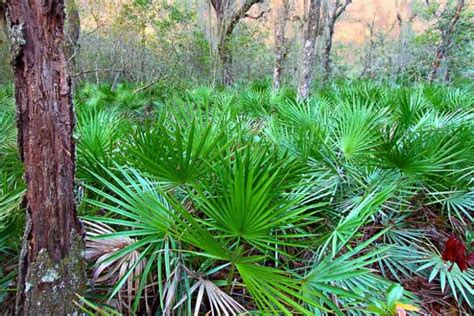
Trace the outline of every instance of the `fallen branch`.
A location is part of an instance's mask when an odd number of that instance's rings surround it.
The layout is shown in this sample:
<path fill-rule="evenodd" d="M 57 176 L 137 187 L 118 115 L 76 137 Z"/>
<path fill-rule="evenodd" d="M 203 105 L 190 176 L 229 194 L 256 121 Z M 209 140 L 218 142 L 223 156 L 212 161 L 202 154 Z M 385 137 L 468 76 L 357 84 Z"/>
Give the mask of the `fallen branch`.
<path fill-rule="evenodd" d="M 167 76 L 161 76 L 161 75 L 159 76 L 150 82 L 139 88 L 138 88 L 132 92 L 134 93 L 132 94 L 136 94 L 147 89 L 159 81 L 162 80 L 166 79 Z"/>

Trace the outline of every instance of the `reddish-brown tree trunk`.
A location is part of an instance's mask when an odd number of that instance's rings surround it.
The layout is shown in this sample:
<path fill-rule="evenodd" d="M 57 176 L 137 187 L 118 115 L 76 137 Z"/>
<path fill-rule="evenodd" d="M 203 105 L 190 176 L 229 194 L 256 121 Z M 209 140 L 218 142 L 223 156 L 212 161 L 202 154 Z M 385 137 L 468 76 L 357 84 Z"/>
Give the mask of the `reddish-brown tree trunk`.
<path fill-rule="evenodd" d="M 455 10 L 454 14 L 446 28 L 441 30 L 441 41 L 435 52 L 435 56 L 432 65 L 430 73 L 428 75 L 427 79 L 430 83 L 434 81 L 438 77 L 438 73 L 441 63 L 445 57 L 451 44 L 452 40 L 453 33 L 456 25 L 460 18 L 465 2 L 464 0 L 459 0 Z"/>
<path fill-rule="evenodd" d="M 21 315 L 64 315 L 72 313 L 77 310 L 73 302 L 76 293 L 81 293 L 85 284 L 85 268 L 83 256 L 83 247 L 82 228 L 76 213 L 74 194 L 75 148 L 73 139 L 74 117 L 71 95 L 70 79 L 67 73 L 66 62 L 63 51 L 64 37 L 64 0 L 7 0 L 7 18 L 15 80 L 15 95 L 18 113 L 18 142 L 22 160 L 25 166 L 27 223 L 25 231 L 23 248 L 21 252 L 17 307 L 17 313 Z"/>
<path fill-rule="evenodd" d="M 287 53 L 287 40 L 285 34 L 287 21 L 289 16 L 290 6 L 289 0 L 283 0 L 283 4 L 280 10 L 275 26 L 275 60 L 273 78 L 273 90 L 276 91 L 280 89 L 281 85 L 281 81 L 283 69 L 283 64 L 285 60 Z"/>
<path fill-rule="evenodd" d="M 318 33 L 320 20 L 321 0 L 310 0 L 309 8 L 304 33 L 303 53 L 300 71 L 300 78 L 298 88 L 298 100 L 304 100 L 308 98 L 311 86 L 313 77 L 315 58 L 315 51 L 316 41 Z"/>

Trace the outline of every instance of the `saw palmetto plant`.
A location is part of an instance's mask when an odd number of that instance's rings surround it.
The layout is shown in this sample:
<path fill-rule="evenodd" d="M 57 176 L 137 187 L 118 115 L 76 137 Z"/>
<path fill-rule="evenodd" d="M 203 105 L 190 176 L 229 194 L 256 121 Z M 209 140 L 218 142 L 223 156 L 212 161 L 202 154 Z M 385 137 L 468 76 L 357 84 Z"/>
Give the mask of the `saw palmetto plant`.
<path fill-rule="evenodd" d="M 474 305 L 474 271 L 470 257 L 472 246 L 474 147 L 473 95 L 469 91 L 443 87 L 394 88 L 361 82 L 329 85 L 304 102 L 298 102 L 292 90 L 272 92 L 263 84 L 219 91 L 204 86 L 171 96 L 166 100 L 153 100 L 153 93 L 136 95 L 132 86 L 123 85 L 111 92 L 109 87 L 88 85 L 77 91 L 77 175 L 82 191 L 79 209 L 88 229 L 87 242 L 91 284 L 86 295 L 77 300 L 84 310 L 95 314 L 234 315 L 240 314 L 365 315 L 403 315 L 407 313 L 471 313 Z M 0 249 L 3 258 L 14 258 L 16 249 L 4 239 L 21 231 L 21 165 L 16 156 L 12 111 L 0 111 L 0 164 L 1 168 L 0 212 L 1 224 Z M 459 239 L 458 253 L 464 260 L 443 256 L 450 235 Z M 0 289 L 11 289 L 12 270 L 2 274 Z M 11 110 L 11 100 L 7 90 L 0 106 Z M 7 292 L 0 292 L 0 300 L 8 299 Z"/>

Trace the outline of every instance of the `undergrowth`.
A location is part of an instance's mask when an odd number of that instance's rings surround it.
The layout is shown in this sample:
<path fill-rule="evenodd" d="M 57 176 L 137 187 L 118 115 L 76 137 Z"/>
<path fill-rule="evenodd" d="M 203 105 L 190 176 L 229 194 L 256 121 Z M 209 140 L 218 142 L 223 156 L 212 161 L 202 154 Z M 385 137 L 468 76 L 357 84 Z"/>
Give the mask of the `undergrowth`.
<path fill-rule="evenodd" d="M 472 313 L 474 302 L 474 268 L 443 258 L 449 236 L 465 247 L 466 265 L 472 249 L 473 169 L 474 163 L 473 111 L 474 95 L 464 89 L 428 86 L 398 88 L 361 82 L 338 83 L 318 91 L 306 102 L 296 102 L 294 90 L 285 89 L 274 93 L 263 81 L 244 87 L 219 91 L 204 87 L 171 93 L 151 89 L 137 92 L 132 85 L 120 85 L 113 91 L 106 85 L 87 85 L 78 89 L 75 104 L 77 116 L 77 200 L 81 216 L 88 230 L 87 239 L 91 283 L 87 295 L 76 300 L 85 310 L 99 314 L 156 314 L 246 313 L 338 315 L 417 313 Z M 17 152 L 11 87 L 0 90 L 0 298 L 2 314 L 11 312 L 14 300 L 16 265 L 23 225 L 22 198 L 25 191 Z"/>

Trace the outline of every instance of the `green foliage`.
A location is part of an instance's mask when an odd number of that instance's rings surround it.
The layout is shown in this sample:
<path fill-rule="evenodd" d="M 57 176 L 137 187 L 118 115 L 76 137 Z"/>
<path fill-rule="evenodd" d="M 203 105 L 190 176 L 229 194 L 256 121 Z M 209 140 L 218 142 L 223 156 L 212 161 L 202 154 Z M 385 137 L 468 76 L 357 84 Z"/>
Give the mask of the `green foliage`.
<path fill-rule="evenodd" d="M 472 25 L 474 17 L 474 13 L 470 5 L 466 3 L 451 36 L 451 41 L 443 61 L 444 67 L 450 70 L 447 76 L 449 80 L 458 83 L 465 84 L 472 80 L 472 71 L 470 65 L 474 62 L 473 45 L 474 33 L 472 29 Z M 424 3 L 420 2 L 415 4 L 414 11 L 429 25 L 424 32 L 416 35 L 413 41 L 415 48 L 419 51 L 429 51 L 432 55 L 441 40 L 443 31 L 449 28 L 458 5 L 458 1 L 431 1 Z M 426 76 L 430 69 L 430 63 L 422 62 L 425 57 L 422 53 L 417 59 L 423 67 L 417 70 L 423 72 L 422 76 Z"/>
<path fill-rule="evenodd" d="M 0 301 L 3 305 L 0 309 L 0 313 L 5 314 L 12 314 L 15 302 L 13 294 L 17 275 L 17 263 L 20 246 L 20 238 L 23 227 L 24 218 L 22 210 L 22 202 L 25 191 L 23 180 L 23 170 L 16 144 L 15 112 L 13 103 L 11 86 L 4 87 L 0 85 Z"/>
<path fill-rule="evenodd" d="M 293 90 L 271 91 L 267 81 L 259 81 L 246 88 L 217 91 L 205 86 L 181 93 L 164 91 L 159 86 L 140 93 L 132 86 L 85 85 L 77 92 L 77 185 L 83 190 L 80 210 L 87 227 L 87 256 L 91 263 L 92 286 L 86 297 L 78 299 L 86 310 L 100 314 L 127 313 L 134 314 L 162 312 L 181 314 L 250 312 L 257 313 L 320 315 L 357 315 L 372 314 L 387 315 L 427 308 L 427 302 L 440 301 L 462 312 L 472 309 L 473 269 L 462 271 L 441 259 L 444 241 L 449 233 L 464 237 L 464 231 L 472 230 L 473 118 L 473 94 L 467 90 L 434 86 L 397 89 L 365 82 L 337 83 L 318 91 L 306 102 L 297 102 Z M 17 156 L 11 96 L 7 92 L 0 114 L 0 161 L 3 182 L 0 194 L 0 247 L 2 268 L 17 259 L 18 246 L 11 242 L 21 234 L 22 168 Z M 2 273 L 0 287 L 9 289 L 16 272 Z M 430 291 L 419 290 L 412 281 L 422 279 Z"/>
<path fill-rule="evenodd" d="M 134 165 L 154 177 L 173 186 L 194 182 L 204 176 L 210 167 L 208 162 L 213 160 L 227 143 L 224 139 L 227 132 L 231 133 L 224 120 L 216 120 L 205 117 L 189 118 L 180 113 L 169 115 L 161 111 L 157 118 L 147 122 L 136 130 L 128 148 L 126 159 Z"/>

